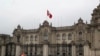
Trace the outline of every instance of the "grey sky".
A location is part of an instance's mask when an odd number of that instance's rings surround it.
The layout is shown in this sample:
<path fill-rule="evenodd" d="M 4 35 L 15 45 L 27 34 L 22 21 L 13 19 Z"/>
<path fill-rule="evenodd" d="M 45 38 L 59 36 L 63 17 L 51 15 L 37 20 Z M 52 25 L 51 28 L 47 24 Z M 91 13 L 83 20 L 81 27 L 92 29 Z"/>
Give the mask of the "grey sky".
<path fill-rule="evenodd" d="M 85 21 L 89 21 L 87 22 L 89 23 L 91 19 L 91 14 L 94 8 L 96 8 L 99 3 L 99 0 L 0 0 L 0 34 L 4 33 L 7 34 L 12 34 L 13 31 L 17 26 L 19 24 L 25 29 L 31 29 L 38 28 L 39 24 L 43 22 L 45 20 L 49 20 L 47 21 L 52 22 L 52 25 L 55 26 L 64 26 L 73 25 L 75 21 L 76 23 L 77 21 L 80 17 Z M 47 9 L 52 13 L 53 17 L 52 19 L 48 19 L 46 15 Z"/>

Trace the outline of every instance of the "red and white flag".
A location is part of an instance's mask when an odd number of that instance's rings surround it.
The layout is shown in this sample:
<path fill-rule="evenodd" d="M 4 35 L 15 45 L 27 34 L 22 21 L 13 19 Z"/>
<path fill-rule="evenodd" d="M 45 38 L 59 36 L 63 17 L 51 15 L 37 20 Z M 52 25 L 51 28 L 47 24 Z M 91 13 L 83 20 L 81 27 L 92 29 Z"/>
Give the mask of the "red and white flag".
<path fill-rule="evenodd" d="M 51 19 L 52 18 L 52 14 L 47 10 L 47 16 Z"/>

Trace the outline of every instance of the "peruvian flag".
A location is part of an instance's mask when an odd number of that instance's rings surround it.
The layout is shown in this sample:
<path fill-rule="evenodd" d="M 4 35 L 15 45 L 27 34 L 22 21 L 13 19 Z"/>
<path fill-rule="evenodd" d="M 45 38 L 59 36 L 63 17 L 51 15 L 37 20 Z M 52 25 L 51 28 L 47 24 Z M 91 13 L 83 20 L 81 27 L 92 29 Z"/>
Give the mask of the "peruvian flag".
<path fill-rule="evenodd" d="M 52 14 L 47 10 L 47 16 L 51 19 L 52 18 Z"/>
<path fill-rule="evenodd" d="M 25 56 L 25 55 L 24 51 L 21 55 L 21 56 Z"/>

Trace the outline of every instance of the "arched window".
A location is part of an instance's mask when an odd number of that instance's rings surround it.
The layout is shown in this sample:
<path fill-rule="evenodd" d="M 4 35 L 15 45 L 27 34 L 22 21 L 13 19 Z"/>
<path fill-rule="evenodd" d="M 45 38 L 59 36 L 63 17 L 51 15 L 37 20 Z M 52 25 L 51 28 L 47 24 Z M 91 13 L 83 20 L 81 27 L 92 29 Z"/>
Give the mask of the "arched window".
<path fill-rule="evenodd" d="M 58 34 L 56 36 L 58 41 L 59 39 L 60 41 L 60 34 Z"/>
<path fill-rule="evenodd" d="M 68 34 L 68 40 L 72 40 L 72 34 Z"/>
<path fill-rule="evenodd" d="M 79 38 L 82 38 L 82 32 L 79 32 Z"/>
<path fill-rule="evenodd" d="M 64 32 L 62 35 L 62 40 L 65 40 L 66 38 L 66 34 Z"/>

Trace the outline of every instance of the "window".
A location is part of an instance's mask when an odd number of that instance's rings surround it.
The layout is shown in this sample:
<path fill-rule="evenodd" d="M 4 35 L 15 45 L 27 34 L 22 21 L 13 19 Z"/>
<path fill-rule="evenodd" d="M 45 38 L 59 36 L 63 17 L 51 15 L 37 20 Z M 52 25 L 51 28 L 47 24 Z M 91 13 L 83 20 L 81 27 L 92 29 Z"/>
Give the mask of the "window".
<path fill-rule="evenodd" d="M 77 51 L 77 56 L 84 56 L 84 49 L 82 44 L 77 45 L 79 46 L 75 46 L 77 47 L 76 51 L 77 49 L 76 53 Z"/>
<path fill-rule="evenodd" d="M 80 43 L 79 48 L 79 52 L 82 52 L 83 51 L 83 47 Z"/>
<path fill-rule="evenodd" d="M 83 47 L 80 43 L 79 48 L 79 56 L 81 55 L 82 56 L 84 55 L 83 48 Z"/>
<path fill-rule="evenodd" d="M 62 35 L 62 40 L 65 40 L 66 38 L 66 34 L 64 32 Z"/>
<path fill-rule="evenodd" d="M 16 45 L 14 43 L 10 43 L 6 45 L 6 55 L 4 56 L 15 56 L 16 52 Z"/>
<path fill-rule="evenodd" d="M 44 35 L 44 40 L 48 40 L 48 34 L 46 32 Z"/>
<path fill-rule="evenodd" d="M 30 36 L 30 41 L 33 41 L 33 35 Z"/>
<path fill-rule="evenodd" d="M 72 46 L 73 45 L 69 44 L 67 50 L 68 51 L 67 56 L 72 56 Z"/>
<path fill-rule="evenodd" d="M 79 38 L 82 38 L 82 32 L 79 32 Z"/>
<path fill-rule="evenodd" d="M 44 40 L 48 40 L 48 30 L 46 28 L 44 31 Z"/>
<path fill-rule="evenodd" d="M 60 34 L 58 34 L 56 36 L 58 41 L 59 39 L 60 41 Z"/>
<path fill-rule="evenodd" d="M 62 52 L 65 53 L 66 53 L 67 49 L 67 44 L 62 44 Z"/>
<path fill-rule="evenodd" d="M 60 45 L 58 43 L 56 48 L 57 50 L 57 56 L 61 55 L 60 54 Z"/>
<path fill-rule="evenodd" d="M 9 43 L 10 39 L 11 38 L 7 38 L 6 41 L 6 43 Z"/>
<path fill-rule="evenodd" d="M 52 45 L 54 44 L 50 45 L 49 46 L 49 56 L 54 56 L 58 54 L 56 54 L 57 52 L 56 45 Z"/>
<path fill-rule="evenodd" d="M 67 53 L 63 53 L 63 56 L 67 56 L 65 54 Z"/>
<path fill-rule="evenodd" d="M 20 37 L 22 36 L 18 35 L 17 38 L 17 42 L 20 42 Z"/>
<path fill-rule="evenodd" d="M 37 41 L 38 37 L 37 39 L 37 35 L 35 35 L 35 41 Z"/>
<path fill-rule="evenodd" d="M 23 48 L 24 48 L 25 55 L 28 56 L 33 56 L 33 52 L 32 54 L 33 49 L 33 45 L 31 43 L 30 45 L 26 44 L 26 46 L 25 44 Z"/>
<path fill-rule="evenodd" d="M 70 34 L 68 34 L 68 40 L 71 40 L 72 39 L 72 35 Z"/>
<path fill-rule="evenodd" d="M 28 40 L 28 36 L 27 35 L 25 39 L 27 43 Z"/>

